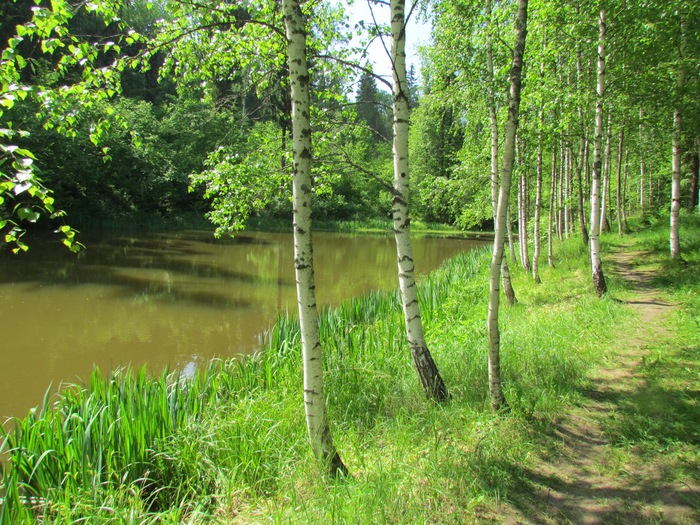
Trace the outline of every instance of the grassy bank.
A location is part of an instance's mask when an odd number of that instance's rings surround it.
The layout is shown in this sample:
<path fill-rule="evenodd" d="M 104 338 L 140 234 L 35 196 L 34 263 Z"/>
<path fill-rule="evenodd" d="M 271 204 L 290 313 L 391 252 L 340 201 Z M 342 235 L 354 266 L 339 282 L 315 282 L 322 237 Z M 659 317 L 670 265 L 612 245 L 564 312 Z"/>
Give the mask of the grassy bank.
<path fill-rule="evenodd" d="M 163 377 L 150 379 L 143 373 L 121 372 L 106 380 L 96 373 L 89 388 L 70 388 L 51 410 L 43 410 L 18 423 L 18 431 L 6 437 L 5 448 L 13 452 L 3 477 L 4 504 L 0 513 L 0 523 L 68 523 L 80 520 L 87 523 L 473 523 L 516 490 L 533 451 L 556 446 L 551 439 L 553 425 L 571 404 L 581 403 L 590 372 L 634 319 L 616 296 L 626 292 L 622 280 L 610 278 L 610 296 L 598 301 L 592 290 L 586 251 L 577 238 L 556 245 L 555 268 L 541 267 L 542 284 L 536 287 L 524 273 L 513 267 L 518 306 L 502 309 L 502 363 L 507 397 L 513 409 L 508 416 L 496 416 L 489 409 L 486 364 L 486 309 L 489 250 L 467 253 L 450 261 L 420 284 L 427 339 L 452 396 L 444 407 L 427 403 L 417 379 L 403 335 L 403 323 L 396 294 L 376 293 L 356 299 L 322 315 L 321 330 L 326 359 L 328 401 L 334 440 L 353 477 L 345 480 L 321 479 L 308 447 L 303 411 L 298 327 L 292 319 L 282 318 L 266 337 L 264 352 L 243 362 L 213 363 L 194 378 Z M 672 293 L 688 307 L 679 322 L 690 333 L 699 309 L 697 271 L 683 273 L 680 264 Z M 662 255 L 662 225 L 657 231 L 648 227 L 643 237 L 625 239 Z M 697 268 L 699 239 L 692 237 L 700 224 L 694 223 L 682 233 L 690 264 Z M 620 242 L 612 236 L 604 239 L 607 250 Z M 674 266 L 659 255 L 656 263 Z"/>

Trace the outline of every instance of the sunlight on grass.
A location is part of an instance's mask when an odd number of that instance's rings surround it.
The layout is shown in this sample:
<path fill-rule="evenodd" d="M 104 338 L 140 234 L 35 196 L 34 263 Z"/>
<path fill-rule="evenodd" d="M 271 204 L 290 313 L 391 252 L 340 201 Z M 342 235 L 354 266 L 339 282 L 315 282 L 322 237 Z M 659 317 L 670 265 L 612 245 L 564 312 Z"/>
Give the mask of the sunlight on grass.
<path fill-rule="evenodd" d="M 302 401 L 299 329 L 295 319 L 282 316 L 265 337 L 261 354 L 238 362 L 214 362 L 190 380 L 167 374 L 151 378 L 143 371 L 120 371 L 106 378 L 96 372 L 89 385 L 72 387 L 35 414 L 17 422 L 17 430 L 5 436 L 4 450 L 10 457 L 4 469 L 0 523 L 55 523 L 80 520 L 104 523 L 197 523 L 213 520 L 259 523 L 472 523 L 521 488 L 532 455 L 556 449 L 552 425 L 574 404 L 580 403 L 591 373 L 619 343 L 619 334 L 635 322 L 628 308 L 614 297 L 624 291 L 621 281 L 613 279 L 609 296 L 600 301 L 593 294 L 586 250 L 577 238 L 557 245 L 556 268 L 542 267 L 540 286 L 511 263 L 519 303 L 501 312 L 503 367 L 506 394 L 513 409 L 509 416 L 495 416 L 489 408 L 486 363 L 486 303 L 489 248 L 456 257 L 419 283 L 427 340 L 452 396 L 446 404 L 437 406 L 427 402 L 410 360 L 397 293 L 374 292 L 321 314 L 321 334 L 324 347 L 330 420 L 337 446 L 353 476 L 344 481 L 322 479 L 308 447 Z M 607 431 L 618 451 L 611 452 L 610 468 L 622 469 L 628 446 L 645 446 L 652 459 L 667 454 L 672 466 L 697 476 L 697 395 L 680 389 L 698 379 L 697 279 L 689 278 L 670 288 L 673 297 L 685 306 L 673 321 L 673 339 L 650 349 L 650 359 L 639 365 L 645 384 L 608 422 Z M 638 246 L 657 246 L 656 233 L 624 239 Z M 687 249 L 688 264 L 697 264 L 698 247 Z M 665 269 L 674 265 L 655 253 Z"/>

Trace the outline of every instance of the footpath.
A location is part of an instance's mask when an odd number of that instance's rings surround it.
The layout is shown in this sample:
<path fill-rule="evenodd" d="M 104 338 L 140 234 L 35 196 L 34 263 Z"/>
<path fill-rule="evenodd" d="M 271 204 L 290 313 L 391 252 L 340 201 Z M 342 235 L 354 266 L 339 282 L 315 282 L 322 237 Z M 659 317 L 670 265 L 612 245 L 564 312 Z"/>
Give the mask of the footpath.
<path fill-rule="evenodd" d="M 625 524 L 700 524 L 700 486 L 683 466 L 688 461 L 688 469 L 697 468 L 697 440 L 687 438 L 689 427 L 700 428 L 700 384 L 674 384 L 673 388 L 654 380 L 654 366 L 691 366 L 680 358 L 667 365 L 663 348 L 679 356 L 678 337 L 668 323 L 676 307 L 661 290 L 653 288 L 653 272 L 640 270 L 635 263 L 644 260 L 644 253 L 616 251 L 609 259 L 609 271 L 624 281 L 627 289 L 625 302 L 636 312 L 633 330 L 620 332 L 617 347 L 611 348 L 604 363 L 593 375 L 583 403 L 555 425 L 552 440 L 558 444 L 554 451 L 543 452 L 525 474 L 529 482 L 523 490 L 509 496 L 509 502 L 501 506 L 496 522 L 515 524 Z M 670 414 L 682 414 L 679 429 L 673 424 L 663 426 Z M 657 450 L 650 450 L 648 443 L 659 443 Z M 699 348 L 689 348 L 689 352 L 700 352 Z M 652 437 L 644 436 L 644 432 L 655 433 Z M 626 442 L 630 435 L 640 437 Z"/>

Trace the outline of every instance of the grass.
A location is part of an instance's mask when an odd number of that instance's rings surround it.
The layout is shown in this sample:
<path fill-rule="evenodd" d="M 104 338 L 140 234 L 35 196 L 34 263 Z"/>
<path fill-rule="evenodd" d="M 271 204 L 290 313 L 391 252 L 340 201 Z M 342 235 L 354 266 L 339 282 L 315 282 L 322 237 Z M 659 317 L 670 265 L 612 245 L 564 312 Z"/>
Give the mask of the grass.
<path fill-rule="evenodd" d="M 569 405 L 582 402 L 588 375 L 625 326 L 634 321 L 628 309 L 613 297 L 622 284 L 612 279 L 612 296 L 598 300 L 592 290 L 586 252 L 577 238 L 557 244 L 556 269 L 541 267 L 541 286 L 511 264 L 519 304 L 501 310 L 502 360 L 506 395 L 513 409 L 507 416 L 493 414 L 489 408 L 486 363 L 486 308 L 489 250 L 478 250 L 454 258 L 419 284 L 427 340 L 452 397 L 444 406 L 427 402 L 414 372 L 403 332 L 403 321 L 396 294 L 374 292 L 321 314 L 330 419 L 336 444 L 352 475 L 346 480 L 324 480 L 309 450 L 303 412 L 298 324 L 283 315 L 264 339 L 264 349 L 258 356 L 238 362 L 214 362 L 191 379 L 167 374 L 151 379 L 144 372 L 122 371 L 106 378 L 95 372 L 90 385 L 70 388 L 34 415 L 17 422 L 17 430 L 5 437 L 4 451 L 9 454 L 0 489 L 4 496 L 0 523 L 336 523 L 468 523 L 483 519 L 522 484 L 523 470 L 535 450 L 556 446 L 551 437 L 553 425 Z M 653 381 L 691 381 L 696 369 L 697 339 L 691 323 L 697 317 L 697 281 L 687 277 L 671 291 L 687 305 L 679 322 L 687 332 L 692 361 L 683 352 L 660 361 L 674 373 L 663 372 Z M 635 425 L 631 408 L 619 430 L 621 441 L 646 439 L 627 432 Z M 686 429 L 698 406 L 678 399 L 678 410 Z M 651 230 L 635 242 L 656 251 L 662 235 Z M 689 264 L 696 264 L 698 242 L 686 231 Z M 610 250 L 617 241 L 610 235 L 603 245 Z M 649 363 L 650 382 L 660 368 Z"/>
<path fill-rule="evenodd" d="M 616 401 L 619 408 L 606 422 L 606 432 L 613 444 L 613 455 L 624 458 L 631 464 L 651 466 L 665 478 L 691 478 L 700 483 L 700 432 L 697 424 L 700 419 L 700 396 L 698 392 L 700 361 L 700 280 L 697 275 L 700 268 L 700 216 L 683 215 L 680 238 L 682 260 L 672 260 L 669 255 L 669 243 L 665 218 L 646 227 L 631 239 L 610 239 L 613 246 L 627 245 L 628 249 L 643 252 L 635 262 L 636 267 L 654 270 L 656 276 L 651 285 L 665 291 L 668 301 L 678 305 L 666 321 L 666 332 L 644 342 L 642 358 L 635 371 L 638 380 L 630 396 Z M 700 510 L 700 500 L 694 503 Z"/>

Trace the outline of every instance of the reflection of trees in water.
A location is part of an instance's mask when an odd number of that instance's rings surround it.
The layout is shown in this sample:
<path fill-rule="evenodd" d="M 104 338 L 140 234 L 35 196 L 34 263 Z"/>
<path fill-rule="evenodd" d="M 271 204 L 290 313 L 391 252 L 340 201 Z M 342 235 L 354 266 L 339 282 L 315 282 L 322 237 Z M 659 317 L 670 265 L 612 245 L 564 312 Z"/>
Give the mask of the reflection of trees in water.
<path fill-rule="evenodd" d="M 105 285 L 111 298 L 132 299 L 138 303 L 152 302 L 158 304 L 190 303 L 203 306 L 245 309 L 264 301 L 284 309 L 286 298 L 293 292 L 294 284 L 292 260 L 293 244 L 290 234 L 258 233 L 248 232 L 233 239 L 216 239 L 208 232 L 185 232 L 181 234 L 165 234 L 140 237 L 119 237 L 97 240 L 85 239 L 87 249 L 76 256 L 56 246 L 35 244 L 28 253 L 16 256 L 8 254 L 0 255 L 3 271 L 0 275 L 0 283 L 25 283 L 35 285 L 37 289 L 47 286 Z M 395 287 L 396 256 L 391 237 L 316 233 L 316 263 L 319 298 L 323 303 L 336 303 L 344 298 L 373 289 L 390 289 Z M 466 241 L 450 239 L 417 238 L 414 249 L 418 272 L 425 273 L 438 265 L 446 258 L 470 247 Z M 271 300 L 271 287 L 275 297 Z"/>
<path fill-rule="evenodd" d="M 139 301 L 181 302 L 186 301 L 208 306 L 221 306 L 243 308 L 250 306 L 250 302 L 235 292 L 237 286 L 243 285 L 249 288 L 264 286 L 280 286 L 293 287 L 293 279 L 282 279 L 280 272 L 280 243 L 262 238 L 242 236 L 232 240 L 218 240 L 209 235 L 186 234 L 181 236 L 156 236 L 140 238 L 116 238 L 94 243 L 86 242 L 89 248 L 77 257 L 66 257 L 64 253 L 47 246 L 36 245 L 25 257 L 7 257 L 2 260 L 4 270 L 0 278 L 0 282 L 35 283 L 39 287 L 49 285 L 64 285 L 75 286 L 89 284 L 107 285 L 115 288 L 110 292 L 113 297 L 132 297 Z"/>

